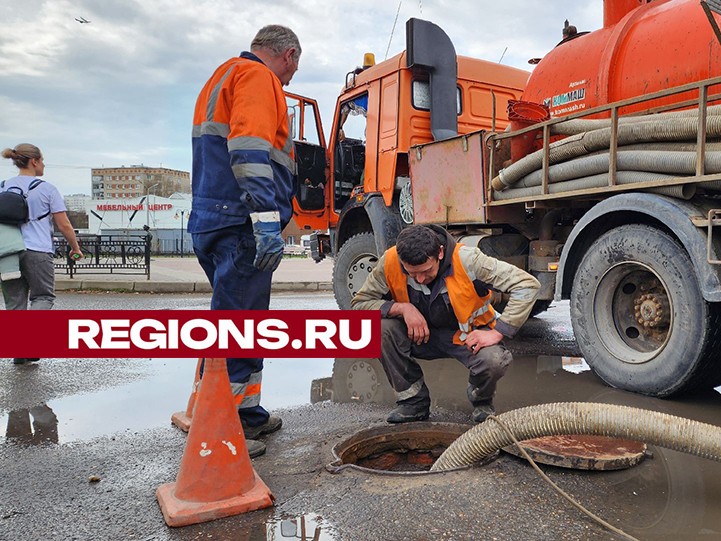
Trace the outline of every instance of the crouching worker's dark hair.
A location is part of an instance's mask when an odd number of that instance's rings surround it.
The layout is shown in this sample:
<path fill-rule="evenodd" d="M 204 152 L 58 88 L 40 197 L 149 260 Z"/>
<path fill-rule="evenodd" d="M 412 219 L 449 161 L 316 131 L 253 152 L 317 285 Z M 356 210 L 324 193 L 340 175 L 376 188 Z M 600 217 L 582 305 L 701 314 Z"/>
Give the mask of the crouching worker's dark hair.
<path fill-rule="evenodd" d="M 431 229 L 422 225 L 412 225 L 402 230 L 397 239 L 396 246 L 399 257 L 402 262 L 411 265 L 419 265 L 424 263 L 431 257 L 437 258 L 441 247 L 441 241 L 437 234 Z"/>

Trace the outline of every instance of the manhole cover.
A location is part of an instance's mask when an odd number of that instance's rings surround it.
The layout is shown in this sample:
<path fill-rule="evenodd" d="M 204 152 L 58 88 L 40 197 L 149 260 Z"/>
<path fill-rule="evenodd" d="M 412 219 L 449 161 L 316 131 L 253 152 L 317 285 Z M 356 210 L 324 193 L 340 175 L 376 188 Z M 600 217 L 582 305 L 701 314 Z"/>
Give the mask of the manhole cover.
<path fill-rule="evenodd" d="M 636 465 L 643 460 L 646 450 L 646 443 L 629 440 L 589 435 L 555 435 L 521 442 L 527 452 L 535 462 L 561 467 L 586 470 L 616 470 L 628 468 Z M 519 457 L 523 457 L 515 446 L 504 447 L 504 451 Z"/>
<path fill-rule="evenodd" d="M 402 474 L 427 474 L 435 460 L 449 447 L 452 442 L 469 429 L 471 425 L 449 423 L 415 422 L 398 425 L 381 426 L 361 431 L 333 447 L 334 462 L 327 466 L 328 471 L 334 473 L 350 468 L 371 473 Z"/>

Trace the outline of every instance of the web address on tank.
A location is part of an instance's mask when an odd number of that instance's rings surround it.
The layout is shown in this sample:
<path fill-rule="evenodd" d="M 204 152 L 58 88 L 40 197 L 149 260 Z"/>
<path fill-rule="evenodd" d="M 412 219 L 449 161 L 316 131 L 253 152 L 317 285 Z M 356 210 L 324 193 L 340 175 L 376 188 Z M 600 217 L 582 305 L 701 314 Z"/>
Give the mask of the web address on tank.
<path fill-rule="evenodd" d="M 368 358 L 380 356 L 380 314 L 376 311 L 207 311 L 199 315 L 195 311 L 153 311 L 17 311 L 0 313 L 0 327 L 7 331 L 7 338 L 2 346 L 3 356 L 16 357 L 28 356 L 30 349 L 36 355 L 44 358 L 111 357 L 223 357 L 227 358 L 284 357 L 296 358 L 311 357 L 347 357 Z M 31 327 L 48 329 L 42 343 L 27 344 L 23 330 Z"/>

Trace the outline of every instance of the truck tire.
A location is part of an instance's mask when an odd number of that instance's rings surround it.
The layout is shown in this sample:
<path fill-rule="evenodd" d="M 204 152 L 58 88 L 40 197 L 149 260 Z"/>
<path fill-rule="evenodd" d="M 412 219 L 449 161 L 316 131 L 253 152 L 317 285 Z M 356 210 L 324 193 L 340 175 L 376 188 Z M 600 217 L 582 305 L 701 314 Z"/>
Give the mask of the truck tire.
<path fill-rule="evenodd" d="M 612 229 L 597 239 L 589 248 L 577 269 L 571 293 L 570 311 L 574 333 L 579 347 L 588 364 L 604 381 L 617 388 L 658 397 L 663 397 L 701 387 L 711 388 L 718 384 L 721 340 L 721 312 L 716 304 L 710 304 L 703 299 L 691 260 L 681 245 L 666 233 L 648 225 L 632 224 Z"/>
<path fill-rule="evenodd" d="M 342 245 L 334 262 L 333 271 L 333 288 L 336 301 L 340 309 L 346 310 L 351 308 L 351 300 L 362 286 L 370 273 L 377 263 L 378 259 L 373 233 L 367 232 L 358 234 L 350 238 Z"/>

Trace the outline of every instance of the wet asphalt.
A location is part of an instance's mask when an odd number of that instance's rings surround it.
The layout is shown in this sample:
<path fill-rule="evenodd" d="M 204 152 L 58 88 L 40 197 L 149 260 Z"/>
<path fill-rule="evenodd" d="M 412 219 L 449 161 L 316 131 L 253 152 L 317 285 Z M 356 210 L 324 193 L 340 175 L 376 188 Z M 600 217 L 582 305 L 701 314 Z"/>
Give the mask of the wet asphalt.
<path fill-rule="evenodd" d="M 160 484 L 175 480 L 187 435 L 169 424 L 170 414 L 185 408 L 193 378 L 195 359 L 51 359 L 34 366 L 15 367 L 5 359 L 0 364 L 0 540 L 90 539 L 183 540 L 201 539 L 257 541 L 294 539 L 339 540 L 534 540 L 621 539 L 579 513 L 552 491 L 524 461 L 505 453 L 488 465 L 458 472 L 413 476 L 383 475 L 347 470 L 332 475 L 324 467 L 333 460 L 333 448 L 360 430 L 383 425 L 394 398 L 377 361 L 357 359 L 268 360 L 264 373 L 263 404 L 283 417 L 284 429 L 265 438 L 269 452 L 252 463 L 276 497 L 275 508 L 176 530 L 166 527 L 154 494 Z M 610 472 L 584 472 L 544 466 L 544 471 L 558 484 L 596 514 L 639 539 L 721 539 L 721 464 L 652 446 L 653 456 L 632 469 Z M 580 401 L 625 404 L 721 425 L 721 396 L 717 391 L 671 400 L 658 400 L 610 389 L 585 367 L 573 339 L 567 304 L 560 303 L 527 323 L 516 338 L 508 343 L 515 360 L 499 386 L 495 405 L 500 412 L 529 405 L 560 401 Z M 431 422 L 468 423 L 471 408 L 465 397 L 466 371 L 452 360 L 422 362 L 433 400 Z M 209 296 L 87 293 L 60 294 L 57 309 L 207 309 Z M 335 308 L 332 295 L 274 295 L 273 309 Z"/>

